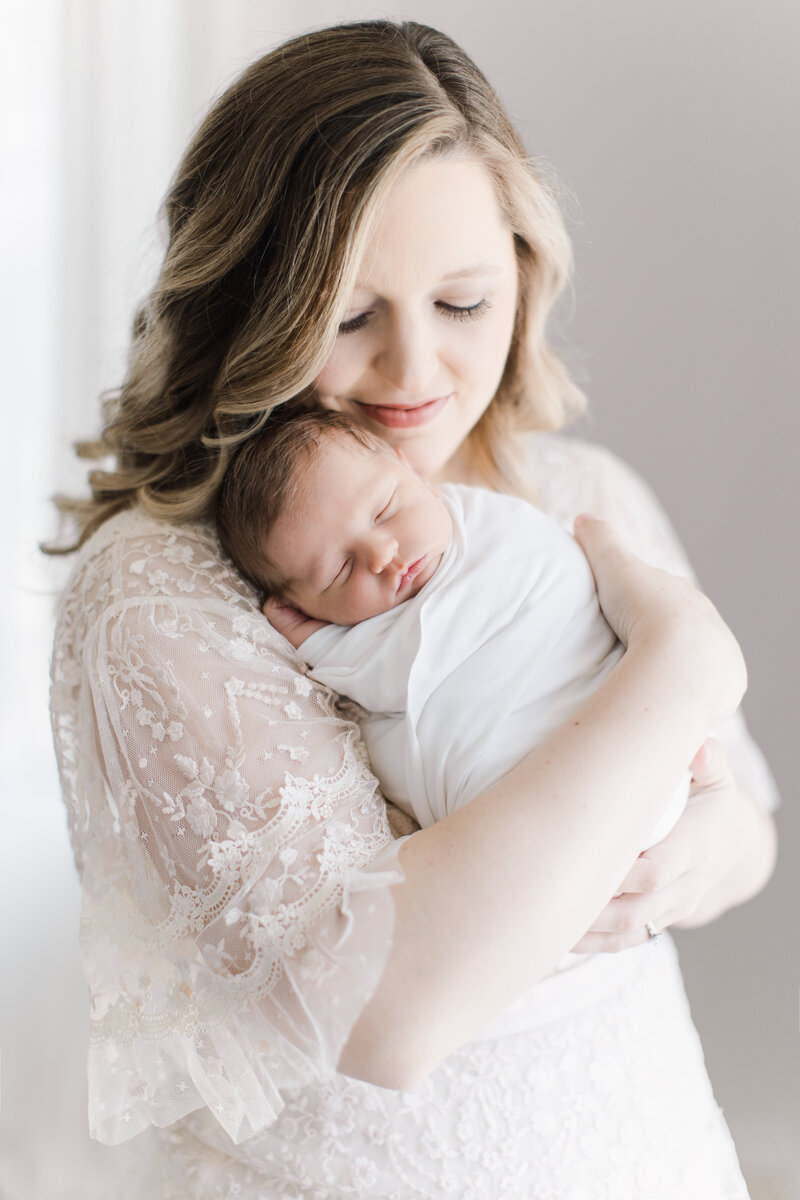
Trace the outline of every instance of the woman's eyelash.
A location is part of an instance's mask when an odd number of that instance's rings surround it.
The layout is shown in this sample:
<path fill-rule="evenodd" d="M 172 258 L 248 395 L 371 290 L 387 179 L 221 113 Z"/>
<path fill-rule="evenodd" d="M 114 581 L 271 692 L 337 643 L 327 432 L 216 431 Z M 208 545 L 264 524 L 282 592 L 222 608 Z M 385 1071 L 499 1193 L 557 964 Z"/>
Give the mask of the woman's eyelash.
<path fill-rule="evenodd" d="M 437 301 L 436 306 L 442 314 L 453 320 L 462 321 L 468 321 L 478 318 L 491 306 L 488 300 L 483 299 L 473 305 L 462 307 L 448 304 L 443 301 Z M 340 324 L 338 333 L 345 334 L 356 332 L 365 327 L 371 314 L 367 312 Z"/>
<path fill-rule="evenodd" d="M 452 319 L 462 321 L 475 319 L 483 314 L 491 306 L 485 298 L 473 305 L 465 307 L 461 307 L 449 305 L 442 302 L 437 302 L 438 306 Z"/>
<path fill-rule="evenodd" d="M 341 334 L 346 334 L 358 331 L 366 325 L 369 315 L 367 312 L 340 324 L 338 331 Z"/>

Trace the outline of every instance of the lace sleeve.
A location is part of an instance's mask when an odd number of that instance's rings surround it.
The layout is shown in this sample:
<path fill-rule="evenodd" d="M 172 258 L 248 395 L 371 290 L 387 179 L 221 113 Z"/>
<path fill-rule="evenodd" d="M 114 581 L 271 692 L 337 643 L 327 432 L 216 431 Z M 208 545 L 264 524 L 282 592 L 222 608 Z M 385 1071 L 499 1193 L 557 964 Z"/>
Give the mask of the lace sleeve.
<path fill-rule="evenodd" d="M 53 727 L 83 887 L 81 947 L 90 993 L 90 1132 L 96 1139 L 114 1145 L 152 1124 L 164 1126 L 205 1105 L 236 1143 L 271 1124 L 284 1105 L 279 1091 L 329 1077 L 356 1019 L 377 983 L 391 944 L 393 917 L 390 886 L 403 878 L 383 805 L 354 724 L 341 717 L 329 692 L 303 675 L 290 647 L 256 611 L 209 596 L 149 596 L 104 603 L 81 645 L 77 668 L 57 636 L 53 670 Z"/>
<path fill-rule="evenodd" d="M 651 564 L 696 582 L 696 576 L 669 519 L 652 491 L 636 472 L 605 449 L 576 439 L 538 434 L 531 443 L 531 465 L 543 508 L 569 528 L 578 512 L 587 511 L 612 522 L 635 553 Z M 776 784 L 762 753 L 750 735 L 740 710 L 715 730 L 714 735 L 725 747 L 732 770 L 739 784 L 765 809 L 775 812 L 780 802 Z"/>

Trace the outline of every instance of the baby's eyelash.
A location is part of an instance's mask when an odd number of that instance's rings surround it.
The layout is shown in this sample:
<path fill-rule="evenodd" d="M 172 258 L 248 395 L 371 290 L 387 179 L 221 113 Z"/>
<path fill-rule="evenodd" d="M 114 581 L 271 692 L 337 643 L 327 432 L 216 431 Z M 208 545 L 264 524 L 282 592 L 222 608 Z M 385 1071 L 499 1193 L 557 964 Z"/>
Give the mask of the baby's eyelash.
<path fill-rule="evenodd" d="M 476 319 L 492 306 L 485 298 L 473 305 L 463 307 L 451 305 L 443 301 L 437 301 L 436 306 L 442 314 L 452 320 L 465 321 Z M 347 334 L 357 332 L 365 327 L 371 315 L 369 311 L 339 325 L 339 334 Z"/>
<path fill-rule="evenodd" d="M 339 581 L 343 571 L 350 564 L 352 555 L 348 557 L 326 587 L 323 590 L 323 594 L 327 592 L 331 588 Z"/>
<path fill-rule="evenodd" d="M 377 522 L 386 515 L 387 511 L 391 506 L 395 497 L 395 493 L 394 491 L 383 507 L 376 515 L 375 522 Z"/>

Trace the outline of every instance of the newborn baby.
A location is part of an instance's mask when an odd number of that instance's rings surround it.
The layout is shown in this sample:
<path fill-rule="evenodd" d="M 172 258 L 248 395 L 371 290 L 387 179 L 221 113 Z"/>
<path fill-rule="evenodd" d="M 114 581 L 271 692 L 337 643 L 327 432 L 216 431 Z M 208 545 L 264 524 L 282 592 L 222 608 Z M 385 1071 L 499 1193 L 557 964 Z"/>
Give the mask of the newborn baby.
<path fill-rule="evenodd" d="M 287 635 L 311 668 L 308 674 L 367 709 L 362 726 L 371 761 L 386 796 L 426 828 L 485 791 L 579 707 L 618 661 L 624 650 L 602 615 L 589 565 L 574 539 L 554 521 L 523 500 L 466 485 L 444 483 L 436 491 L 418 476 L 401 454 L 341 413 L 309 413 L 250 437 L 231 464 L 221 490 L 217 519 L 223 549 L 266 595 L 301 610 Z M 686 806 L 689 772 L 643 850 L 665 837 Z"/>

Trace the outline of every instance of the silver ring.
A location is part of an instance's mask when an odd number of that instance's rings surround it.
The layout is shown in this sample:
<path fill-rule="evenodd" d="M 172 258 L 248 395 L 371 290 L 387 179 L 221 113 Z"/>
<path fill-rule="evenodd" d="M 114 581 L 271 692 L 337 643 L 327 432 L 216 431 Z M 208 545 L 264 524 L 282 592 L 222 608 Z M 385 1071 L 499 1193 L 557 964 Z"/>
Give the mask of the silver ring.
<path fill-rule="evenodd" d="M 661 939 L 662 934 L 656 930 L 654 925 L 650 920 L 644 924 L 648 934 L 648 938 L 654 943 L 658 943 Z"/>

